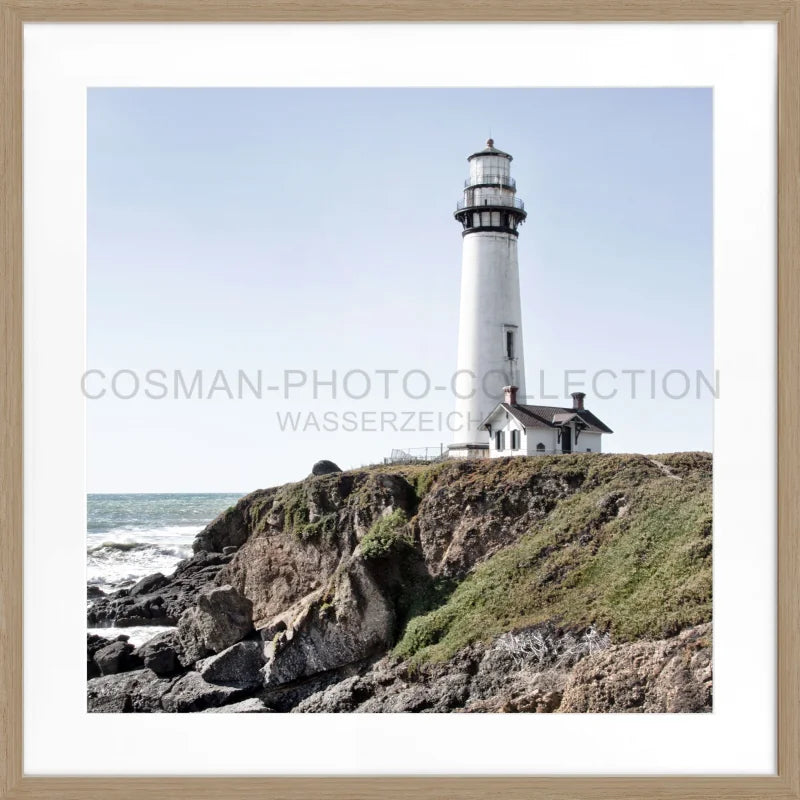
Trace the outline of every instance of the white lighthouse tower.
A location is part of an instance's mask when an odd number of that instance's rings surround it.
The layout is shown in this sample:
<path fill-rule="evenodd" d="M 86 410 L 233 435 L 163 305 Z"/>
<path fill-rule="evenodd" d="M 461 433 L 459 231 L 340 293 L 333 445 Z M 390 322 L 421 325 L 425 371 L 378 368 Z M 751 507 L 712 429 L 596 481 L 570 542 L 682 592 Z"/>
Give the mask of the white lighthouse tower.
<path fill-rule="evenodd" d="M 450 455 L 457 458 L 489 455 L 489 433 L 480 425 L 503 397 L 503 386 L 515 386 L 524 402 L 525 384 L 517 244 L 519 227 L 526 217 L 523 202 L 517 198 L 515 182 L 509 173 L 512 156 L 495 148 L 493 139 L 488 139 L 486 148 L 469 156 L 469 177 L 465 183 L 463 198 L 458 204 L 455 217 L 463 226 L 463 245 L 457 373 L 455 381 L 457 419 L 461 427 L 449 449 Z"/>

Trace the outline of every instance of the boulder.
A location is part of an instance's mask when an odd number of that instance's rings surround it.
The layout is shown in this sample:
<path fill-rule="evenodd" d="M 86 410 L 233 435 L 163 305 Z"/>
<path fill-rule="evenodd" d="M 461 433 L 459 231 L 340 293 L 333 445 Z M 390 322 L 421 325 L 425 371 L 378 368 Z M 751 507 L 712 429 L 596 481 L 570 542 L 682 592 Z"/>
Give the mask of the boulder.
<path fill-rule="evenodd" d="M 272 713 L 272 709 L 266 706 L 263 701 L 257 698 L 250 698 L 245 700 L 220 707 L 207 709 L 200 713 Z"/>
<path fill-rule="evenodd" d="M 92 635 L 88 635 L 87 646 L 87 679 L 97 677 L 101 674 L 99 668 L 94 660 L 94 654 L 100 647 L 95 648 L 95 650 L 92 650 Z M 95 637 L 99 639 L 103 637 Z M 103 644 L 101 647 L 107 645 Z"/>
<path fill-rule="evenodd" d="M 170 630 L 157 635 L 140 646 L 135 653 L 142 661 L 145 667 L 149 668 L 158 675 L 171 675 L 182 670 L 180 660 L 183 652 L 177 630 Z"/>
<path fill-rule="evenodd" d="M 94 660 L 98 667 L 101 675 L 111 675 L 140 668 L 142 667 L 142 660 L 134 654 L 135 647 L 126 641 L 117 641 L 100 648 L 94 655 Z"/>
<path fill-rule="evenodd" d="M 261 685 L 262 680 L 260 672 L 265 663 L 264 652 L 264 643 L 260 640 L 252 640 L 237 643 L 218 654 L 202 660 L 196 664 L 196 669 L 203 678 L 210 683 L 254 688 Z"/>
<path fill-rule="evenodd" d="M 87 633 L 87 678 L 91 678 L 100 676 L 100 670 L 94 659 L 94 655 L 100 650 L 116 641 L 111 639 L 97 635 Z M 126 641 L 127 637 L 120 639 Z"/>
<path fill-rule="evenodd" d="M 320 460 L 315 463 L 312 468 L 311 476 L 319 476 L 342 472 L 342 471 L 334 462 L 327 460 Z"/>
<path fill-rule="evenodd" d="M 235 554 L 238 550 L 238 546 L 229 545 L 231 546 L 226 546 L 222 548 L 223 555 L 230 555 Z"/>
<path fill-rule="evenodd" d="M 221 569 L 231 561 L 232 555 L 224 556 L 221 552 L 211 553 L 203 551 L 179 563 L 174 573 L 161 581 L 154 575 L 149 576 L 138 584 L 95 599 L 87 612 L 87 622 L 90 627 L 112 625 L 122 626 L 145 625 L 176 625 L 181 614 L 195 603 L 197 595 L 217 585 L 217 577 Z"/>
<path fill-rule="evenodd" d="M 242 699 L 249 690 L 238 687 L 231 687 L 208 683 L 199 673 L 191 671 L 177 680 L 162 698 L 162 706 L 165 711 L 174 713 L 193 712 L 202 711 L 208 708 L 222 706 Z"/>
<path fill-rule="evenodd" d="M 353 676 L 344 680 L 339 681 L 321 691 L 315 693 L 301 702 L 292 710 L 296 713 L 340 713 L 356 711 L 359 705 L 372 696 L 375 690 L 375 686 L 369 677 Z"/>
<path fill-rule="evenodd" d="M 288 630 L 278 633 L 266 649 L 267 663 L 262 671 L 265 688 L 273 688 L 282 684 L 340 667 L 368 657 L 389 647 L 393 638 L 395 619 L 392 603 L 381 591 L 374 578 L 367 572 L 362 561 L 355 559 L 334 580 L 322 598 L 312 602 L 297 616 Z"/>
<path fill-rule="evenodd" d="M 352 665 L 341 669 L 319 674 L 294 683 L 280 686 L 272 690 L 259 690 L 258 695 L 272 711 L 280 713 L 289 713 L 303 701 L 311 696 L 320 692 L 353 675 L 359 671 L 359 665 Z"/>
<path fill-rule="evenodd" d="M 132 587 L 128 591 L 128 596 L 133 597 L 150 594 L 167 584 L 169 581 L 162 573 L 158 572 L 141 579 Z"/>
<path fill-rule="evenodd" d="M 184 612 L 179 621 L 178 634 L 183 651 L 182 663 L 187 667 L 205 656 L 220 652 L 246 637 L 253 630 L 252 617 L 252 603 L 229 584 L 201 593 L 197 599 L 197 605 Z"/>
<path fill-rule="evenodd" d="M 124 634 L 120 634 L 112 638 L 87 633 L 87 651 L 90 651 L 92 655 L 103 647 L 114 642 L 127 642 L 130 637 Z"/>
<path fill-rule="evenodd" d="M 87 599 L 94 599 L 105 596 L 105 592 L 98 586 L 94 585 L 87 585 Z"/>
<path fill-rule="evenodd" d="M 150 713 L 162 712 L 161 698 L 172 686 L 174 679 L 161 678 L 149 670 L 144 669 L 135 671 L 95 678 L 87 682 L 87 711 L 99 713 L 129 713 L 133 712 Z"/>

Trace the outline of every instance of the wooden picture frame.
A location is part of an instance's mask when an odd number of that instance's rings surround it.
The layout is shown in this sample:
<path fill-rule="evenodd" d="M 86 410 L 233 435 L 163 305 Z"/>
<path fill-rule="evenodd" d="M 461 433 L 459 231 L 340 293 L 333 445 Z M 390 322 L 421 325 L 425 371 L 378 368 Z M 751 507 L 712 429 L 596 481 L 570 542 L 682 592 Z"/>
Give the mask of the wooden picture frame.
<path fill-rule="evenodd" d="M 2 36 L 0 103 L 2 193 L 0 197 L 0 300 L 2 351 L 0 401 L 0 651 L 1 796 L 11 798 L 113 798 L 132 797 L 221 798 L 270 797 L 293 798 L 462 798 L 643 798 L 800 798 L 800 547 L 800 459 L 800 224 L 800 0 L 577 0 L 568 4 L 554 0 L 456 0 L 429 2 L 406 0 L 384 4 L 375 0 L 322 0 L 312 4 L 289 0 L 237 0 L 233 2 L 178 0 L 0 0 Z M 778 534 L 777 775 L 769 777 L 510 777 L 192 778 L 26 777 L 23 773 L 23 249 L 23 173 L 22 160 L 23 24 L 37 22 L 132 22 L 408 21 L 645 21 L 770 21 L 778 24 L 778 425 L 782 433 L 778 446 Z"/>

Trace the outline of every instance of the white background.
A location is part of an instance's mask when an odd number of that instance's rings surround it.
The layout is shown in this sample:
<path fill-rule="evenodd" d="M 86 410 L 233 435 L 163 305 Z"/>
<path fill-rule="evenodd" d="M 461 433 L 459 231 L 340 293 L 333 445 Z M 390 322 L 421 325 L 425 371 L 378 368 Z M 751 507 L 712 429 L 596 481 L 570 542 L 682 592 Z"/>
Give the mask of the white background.
<path fill-rule="evenodd" d="M 25 772 L 31 774 L 285 774 L 598 773 L 771 774 L 776 770 L 775 727 L 775 205 L 776 28 L 769 24 L 659 25 L 330 25 L 25 25 Z M 90 86 L 291 86 L 710 86 L 714 87 L 715 355 L 722 393 L 715 407 L 714 486 L 714 713 L 703 715 L 92 715 L 85 711 L 85 412 L 79 381 L 85 366 L 86 89 Z"/>

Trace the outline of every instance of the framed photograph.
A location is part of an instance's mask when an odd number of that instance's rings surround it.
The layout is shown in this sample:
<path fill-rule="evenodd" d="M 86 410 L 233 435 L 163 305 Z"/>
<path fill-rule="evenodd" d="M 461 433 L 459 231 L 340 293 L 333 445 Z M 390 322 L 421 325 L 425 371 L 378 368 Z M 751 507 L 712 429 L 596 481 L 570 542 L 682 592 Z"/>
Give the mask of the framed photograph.
<path fill-rule="evenodd" d="M 0 705 L 3 797 L 300 797 L 800 798 L 798 592 L 798 188 L 800 173 L 800 10 L 796 1 L 677 4 L 635 3 L 403 6 L 17 3 L 2 0 L 2 261 L 3 363 Z"/>

